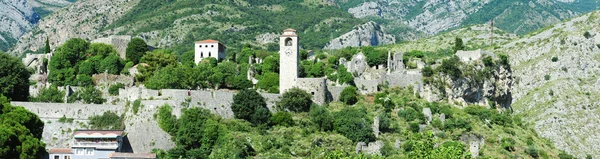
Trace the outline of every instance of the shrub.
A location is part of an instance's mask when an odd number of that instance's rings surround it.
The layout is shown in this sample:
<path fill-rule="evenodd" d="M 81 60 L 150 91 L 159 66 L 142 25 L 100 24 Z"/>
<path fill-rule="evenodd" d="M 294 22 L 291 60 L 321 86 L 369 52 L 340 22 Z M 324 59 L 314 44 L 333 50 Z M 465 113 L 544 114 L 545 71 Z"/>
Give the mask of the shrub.
<path fill-rule="evenodd" d="M 58 121 L 60 123 L 73 123 L 74 119 L 72 118 L 67 118 L 67 117 L 63 115 L 63 117 L 59 118 Z"/>
<path fill-rule="evenodd" d="M 463 40 L 461 38 L 457 37 L 456 36 L 453 49 L 455 53 L 459 50 L 464 50 L 465 48 L 464 43 L 463 45 Z"/>
<path fill-rule="evenodd" d="M 176 116 L 172 115 L 172 108 L 167 103 L 159 108 L 159 111 L 157 112 L 158 116 L 158 124 L 161 129 L 173 136 L 177 135 L 175 134 L 177 130 L 176 124 L 177 122 Z"/>
<path fill-rule="evenodd" d="M 18 59 L 6 53 L 0 52 L 0 94 L 17 101 L 26 101 L 29 96 L 29 78 L 31 73 L 27 70 L 22 62 Z"/>
<path fill-rule="evenodd" d="M 112 85 L 109 87 L 108 93 L 111 95 L 118 95 L 119 93 L 119 89 L 125 88 L 124 85 L 125 84 L 119 83 Z"/>
<path fill-rule="evenodd" d="M 120 57 L 116 55 L 109 55 L 103 59 L 98 67 L 101 70 L 97 72 L 102 72 L 102 73 L 106 72 L 110 74 L 114 74 L 116 75 L 120 74 L 120 73 L 124 66 L 124 64 Z"/>
<path fill-rule="evenodd" d="M 446 59 L 443 60 L 441 66 L 437 67 L 438 71 L 450 76 L 451 77 L 455 79 L 461 77 L 462 73 L 459 67 L 460 64 L 463 64 L 457 56 L 453 56 L 452 58 Z"/>
<path fill-rule="evenodd" d="M 590 31 L 585 31 L 583 35 L 586 39 L 592 38 L 591 37 L 592 35 L 588 32 Z"/>
<path fill-rule="evenodd" d="M 249 89 L 245 89 L 238 92 L 233 98 L 232 110 L 234 114 L 235 118 L 242 119 L 246 120 L 254 124 L 264 124 L 268 123 L 271 116 L 270 112 L 267 107 L 265 99 L 258 93 L 254 90 Z"/>
<path fill-rule="evenodd" d="M 333 129 L 333 118 L 327 108 L 314 104 L 311 107 L 309 114 L 311 121 L 322 131 L 329 131 Z"/>
<path fill-rule="evenodd" d="M 481 60 L 483 61 L 483 62 L 486 67 L 491 67 L 495 65 L 494 61 L 491 56 L 487 56 Z"/>
<path fill-rule="evenodd" d="M 141 100 L 137 99 L 139 100 L 135 100 L 133 103 L 133 105 L 132 109 L 134 114 L 137 114 L 138 110 L 139 112 L 140 107 L 144 106 L 141 104 Z"/>
<path fill-rule="evenodd" d="M 557 62 L 558 61 L 558 57 L 552 57 L 551 60 L 553 62 Z"/>
<path fill-rule="evenodd" d="M 82 100 L 84 104 L 101 104 L 107 101 L 105 100 L 107 99 L 102 98 L 102 92 L 94 87 L 93 86 L 89 86 L 81 89 L 76 92 L 71 96 L 68 99 L 69 102 L 74 102 L 78 100 Z"/>
<path fill-rule="evenodd" d="M 58 90 L 57 86 L 53 85 L 48 88 L 42 88 L 38 94 L 37 97 L 32 98 L 32 101 L 37 102 L 60 103 L 63 103 L 64 101 L 65 93 L 66 95 L 65 91 L 62 91 Z"/>
<path fill-rule="evenodd" d="M 504 54 L 499 54 L 498 55 L 500 58 L 501 65 L 502 64 L 506 66 L 510 65 L 509 56 Z"/>
<path fill-rule="evenodd" d="M 391 126 L 392 120 L 388 117 L 387 113 L 381 113 L 378 115 L 379 119 L 379 130 L 383 132 L 387 132 L 392 130 Z"/>
<path fill-rule="evenodd" d="M 298 88 L 293 88 L 288 90 L 284 93 L 283 94 L 281 99 L 277 104 L 280 109 L 287 110 L 295 112 L 307 112 L 309 111 L 312 104 L 313 103 L 311 99 L 312 98 L 311 94 L 310 94 L 303 90 Z"/>
<path fill-rule="evenodd" d="M 515 140 L 511 138 L 503 138 L 501 141 L 501 146 L 506 150 L 511 152 L 515 150 Z"/>
<path fill-rule="evenodd" d="M 490 109 L 480 106 L 472 105 L 463 109 L 464 111 L 465 112 L 471 115 L 477 116 L 478 117 L 482 120 L 484 120 L 490 118 L 491 114 L 492 114 L 490 110 Z"/>
<path fill-rule="evenodd" d="M 256 86 L 261 89 L 268 91 L 270 93 L 279 93 L 279 74 L 275 73 L 267 73 L 263 75 L 258 82 Z"/>
<path fill-rule="evenodd" d="M 448 130 L 455 129 L 464 129 L 468 131 L 471 131 L 472 127 L 470 122 L 467 120 L 460 118 L 453 118 L 446 120 L 445 125 L 444 123 L 445 129 L 450 129 Z"/>
<path fill-rule="evenodd" d="M 288 112 L 285 112 L 282 111 L 275 113 L 270 119 L 272 125 L 276 125 L 283 126 L 287 127 L 295 125 L 294 124 L 294 122 L 292 118 L 292 114 Z"/>
<path fill-rule="evenodd" d="M 363 109 L 345 108 L 340 111 L 335 113 L 334 114 L 334 130 L 339 133 L 343 135 L 347 138 L 355 142 L 360 142 L 358 141 L 367 142 L 374 141 L 375 137 L 372 131 L 371 126 L 372 122 L 368 120 L 366 110 Z"/>
<path fill-rule="evenodd" d="M 435 128 L 442 130 L 443 130 L 444 126 L 442 122 L 439 118 L 435 118 L 433 119 L 432 120 L 431 125 Z"/>
<path fill-rule="evenodd" d="M 418 133 L 420 130 L 420 126 L 418 122 L 410 122 L 409 125 L 409 130 L 414 133 Z"/>
<path fill-rule="evenodd" d="M 88 86 L 92 86 L 94 85 L 92 77 L 88 75 L 81 74 L 76 76 L 77 77 L 75 81 L 77 85 L 77 86 L 81 86 L 85 87 Z"/>
<path fill-rule="evenodd" d="M 398 111 L 398 116 L 405 119 L 408 123 L 409 122 L 419 119 L 422 121 L 424 120 L 424 115 L 421 113 L 420 113 L 413 108 L 411 107 L 406 107 L 402 110 Z"/>
<path fill-rule="evenodd" d="M 109 111 L 105 112 L 101 116 L 97 115 L 89 117 L 89 124 L 91 129 L 110 130 L 120 129 L 124 129 L 125 127 L 123 120 L 120 116 L 113 112 Z"/>
<path fill-rule="evenodd" d="M 427 66 L 422 69 L 422 73 L 424 77 L 429 77 L 433 76 L 435 72 L 434 71 L 432 68 L 433 67 Z"/>
<path fill-rule="evenodd" d="M 539 155 L 539 151 L 536 149 L 535 148 L 533 145 L 530 145 L 528 149 L 526 149 L 526 153 L 530 155 L 532 158 L 536 159 L 540 157 Z"/>
<path fill-rule="evenodd" d="M 565 152 L 560 152 L 558 156 L 560 159 L 575 159 L 577 158 Z"/>
<path fill-rule="evenodd" d="M 550 80 L 551 78 L 551 76 L 549 75 L 545 75 L 544 78 L 546 81 Z"/>
<path fill-rule="evenodd" d="M 351 86 L 347 86 L 349 87 L 344 88 L 342 92 L 341 91 L 340 99 L 342 102 L 348 105 L 353 105 L 358 102 L 358 95 L 356 87 Z"/>

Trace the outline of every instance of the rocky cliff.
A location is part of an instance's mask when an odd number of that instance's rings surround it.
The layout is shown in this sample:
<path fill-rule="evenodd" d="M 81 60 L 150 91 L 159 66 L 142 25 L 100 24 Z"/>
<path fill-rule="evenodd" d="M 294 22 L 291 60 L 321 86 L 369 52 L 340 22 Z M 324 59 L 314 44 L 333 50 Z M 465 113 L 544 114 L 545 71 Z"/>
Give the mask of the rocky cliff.
<path fill-rule="evenodd" d="M 353 30 L 341 36 L 330 41 L 323 49 L 339 49 L 347 47 L 375 46 L 395 43 L 396 40 L 394 36 L 387 34 L 384 29 L 383 29 L 375 22 L 371 21 L 361 25 L 355 26 Z"/>
<path fill-rule="evenodd" d="M 386 21 L 384 27 L 389 29 L 406 30 L 414 29 L 417 33 L 415 34 L 405 34 L 408 36 L 414 36 L 418 37 L 419 32 L 430 36 L 448 30 L 474 24 L 489 23 L 490 20 L 494 20 L 497 26 L 502 29 L 513 33 L 524 34 L 530 32 L 575 16 L 579 14 L 588 12 L 597 8 L 599 2 L 594 0 L 567 1 L 563 0 L 543 0 L 531 1 L 509 0 L 466 0 L 458 1 L 404 0 L 389 0 L 385 1 L 377 0 L 372 0 L 361 3 L 353 1 L 343 1 L 339 2 L 341 6 L 346 7 L 347 11 L 360 18 L 367 17 L 378 17 Z M 411 37 L 402 36 L 401 39 L 411 39 Z"/>
<path fill-rule="evenodd" d="M 5 51 L 11 46 L 15 44 L 18 38 L 26 32 L 30 30 L 38 21 L 40 18 L 26 0 L 4 0 L 0 2 L 0 50 Z"/>
<path fill-rule="evenodd" d="M 599 111 L 600 101 L 600 60 L 600 29 L 596 26 L 600 25 L 600 12 L 596 11 L 570 20 L 501 46 L 496 52 L 509 54 L 514 71 L 515 83 L 512 89 L 513 95 L 513 107 L 515 112 L 531 123 L 540 136 L 550 139 L 556 147 L 583 159 L 587 153 L 599 158 L 600 129 L 597 125 L 600 121 Z"/>

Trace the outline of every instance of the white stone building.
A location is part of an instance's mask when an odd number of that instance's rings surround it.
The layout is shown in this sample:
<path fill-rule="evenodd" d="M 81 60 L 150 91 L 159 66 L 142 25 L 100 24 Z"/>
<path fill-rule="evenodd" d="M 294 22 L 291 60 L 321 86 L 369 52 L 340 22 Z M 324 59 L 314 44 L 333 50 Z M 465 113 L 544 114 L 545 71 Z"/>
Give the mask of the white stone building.
<path fill-rule="evenodd" d="M 195 56 L 194 60 L 196 64 L 202 61 L 202 59 L 209 57 L 213 57 L 218 60 L 223 60 L 226 56 L 226 52 L 225 54 L 226 47 L 218 41 L 210 39 L 206 40 L 204 40 L 195 42 Z"/>

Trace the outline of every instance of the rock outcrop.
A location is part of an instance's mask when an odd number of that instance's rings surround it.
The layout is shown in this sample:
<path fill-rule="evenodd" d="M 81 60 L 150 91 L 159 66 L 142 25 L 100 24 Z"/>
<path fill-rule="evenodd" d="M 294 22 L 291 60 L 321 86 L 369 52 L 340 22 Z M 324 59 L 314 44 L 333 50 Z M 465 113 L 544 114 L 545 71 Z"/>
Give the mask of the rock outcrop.
<path fill-rule="evenodd" d="M 0 2 L 0 50 L 6 51 L 8 48 L 16 43 L 18 38 L 26 32 L 30 30 L 39 20 L 40 18 L 38 15 L 28 3 L 27 0 L 5 0 Z"/>
<path fill-rule="evenodd" d="M 392 35 L 388 34 L 375 22 L 371 21 L 359 26 L 355 26 L 353 30 L 341 36 L 330 41 L 323 49 L 339 49 L 347 47 L 375 46 L 388 44 L 392 44 L 396 42 L 396 38 Z"/>
<path fill-rule="evenodd" d="M 370 16 L 375 16 L 382 17 L 382 11 L 377 2 L 365 2 L 360 5 L 353 8 L 349 8 L 348 11 L 349 13 L 353 14 L 354 17 L 360 18 L 364 18 Z"/>

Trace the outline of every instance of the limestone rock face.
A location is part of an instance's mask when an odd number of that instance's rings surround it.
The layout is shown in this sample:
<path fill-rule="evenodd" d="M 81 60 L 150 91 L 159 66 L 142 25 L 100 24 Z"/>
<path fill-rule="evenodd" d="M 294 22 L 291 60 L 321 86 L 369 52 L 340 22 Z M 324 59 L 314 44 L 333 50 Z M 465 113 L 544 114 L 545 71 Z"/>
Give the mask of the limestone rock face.
<path fill-rule="evenodd" d="M 100 29 L 116 21 L 130 9 L 140 0 L 117 0 L 107 1 L 85 0 L 80 0 L 59 10 L 39 21 L 37 25 L 31 29 L 28 33 L 22 35 L 19 39 L 19 42 L 8 52 L 14 55 L 19 56 L 28 49 L 34 52 L 41 48 L 45 45 L 46 37 L 48 37 L 52 49 L 56 48 L 71 38 L 80 38 L 90 40 L 105 37 L 108 35 L 117 35 L 120 30 L 115 29 L 103 31 Z"/>
<path fill-rule="evenodd" d="M 4 0 L 0 2 L 0 50 L 6 51 L 10 45 L 16 44 L 16 39 L 28 31 L 39 21 L 40 17 L 27 2 L 27 0 Z"/>
<path fill-rule="evenodd" d="M 380 8 L 378 3 L 376 2 L 365 2 L 360 5 L 353 8 L 349 8 L 348 11 L 350 13 L 354 15 L 352 16 L 359 18 L 363 18 L 369 16 L 377 16 L 382 17 L 382 11 Z"/>
<path fill-rule="evenodd" d="M 395 43 L 396 39 L 395 37 L 387 33 L 376 23 L 372 21 L 366 23 L 362 25 L 357 26 L 351 31 L 341 36 L 330 41 L 323 49 L 339 49 L 347 47 L 375 46 Z"/>
<path fill-rule="evenodd" d="M 279 38 L 280 35 L 275 33 L 263 33 L 265 34 L 260 34 L 256 36 L 256 42 L 261 44 L 274 43 L 277 38 Z"/>
<path fill-rule="evenodd" d="M 463 66 L 461 77 L 454 79 L 447 75 L 443 75 L 435 79 L 442 84 L 440 85 L 435 83 L 426 85 L 423 94 L 425 99 L 433 99 L 440 100 L 437 96 L 441 96 L 441 99 L 446 99 L 451 103 L 462 103 L 464 107 L 468 104 L 474 104 L 484 106 L 489 106 L 490 104 L 494 104 L 500 107 L 509 108 L 512 102 L 512 94 L 511 90 L 513 82 L 512 72 L 510 67 L 501 66 L 495 67 L 485 67 L 481 61 L 474 61 Z M 489 73 L 487 77 L 484 74 Z"/>

